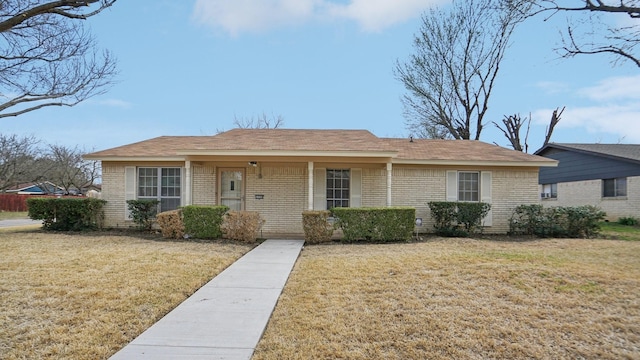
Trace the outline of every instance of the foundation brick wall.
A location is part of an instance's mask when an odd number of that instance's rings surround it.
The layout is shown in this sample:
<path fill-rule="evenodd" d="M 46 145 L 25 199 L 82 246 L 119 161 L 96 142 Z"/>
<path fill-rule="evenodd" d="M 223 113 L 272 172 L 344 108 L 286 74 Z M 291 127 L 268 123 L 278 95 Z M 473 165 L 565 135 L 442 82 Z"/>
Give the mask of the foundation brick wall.
<path fill-rule="evenodd" d="M 102 199 L 108 200 L 104 207 L 105 217 L 105 227 L 127 227 L 133 224 L 131 221 L 125 221 L 126 202 L 125 201 L 125 167 L 114 165 L 102 165 Z"/>
<path fill-rule="evenodd" d="M 216 169 L 212 166 L 193 166 L 191 170 L 192 172 L 192 205 L 216 205 L 217 200 L 216 195 Z"/>
<path fill-rule="evenodd" d="M 382 207 L 386 206 L 386 169 L 382 169 L 362 168 L 362 192 L 361 205 L 364 207 Z"/>
<path fill-rule="evenodd" d="M 296 167 L 264 167 L 259 170 L 255 167 L 247 169 L 245 210 L 259 212 L 266 221 L 262 229 L 264 233 L 281 233 L 302 234 L 302 212 L 307 209 L 308 195 L 308 172 L 306 168 Z M 263 199 L 256 199 L 254 195 L 264 195 Z"/>
<path fill-rule="evenodd" d="M 492 171 L 492 201 L 493 225 L 490 229 L 484 230 L 488 233 L 498 233 L 503 234 L 509 232 L 509 220 L 514 210 L 517 206 L 525 204 L 527 205 L 539 203 L 538 178 L 538 171 L 515 171 Z"/>
<path fill-rule="evenodd" d="M 446 201 L 446 171 L 437 169 L 393 168 L 392 191 L 392 206 L 410 206 L 416 208 L 416 217 L 422 218 L 423 224 L 417 231 L 427 233 L 433 232 L 433 223 L 427 203 L 431 201 Z"/>
<path fill-rule="evenodd" d="M 640 218 L 640 177 L 627 177 L 627 197 L 613 198 L 602 198 L 602 180 L 591 180 L 562 183 L 558 183 L 558 195 L 557 199 L 542 199 L 541 204 L 546 207 L 561 206 L 577 206 L 592 205 L 600 208 L 607 213 L 607 219 L 611 221 L 616 221 L 621 217 L 631 217 Z M 541 192 L 541 187 L 538 192 Z"/>

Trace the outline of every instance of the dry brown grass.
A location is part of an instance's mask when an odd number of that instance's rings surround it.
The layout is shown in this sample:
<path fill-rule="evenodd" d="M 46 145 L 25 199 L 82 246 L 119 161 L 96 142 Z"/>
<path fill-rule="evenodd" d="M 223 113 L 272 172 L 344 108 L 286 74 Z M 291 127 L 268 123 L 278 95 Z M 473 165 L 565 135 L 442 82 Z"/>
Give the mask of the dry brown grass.
<path fill-rule="evenodd" d="M 423 243 L 380 245 L 329 245 L 307 246 L 297 263 L 253 359 L 446 359 L 533 358 L 546 359 L 581 358 L 620 359 L 640 358 L 640 242 L 596 240 L 539 240 L 524 242 L 511 242 L 484 240 L 436 239 Z"/>
<path fill-rule="evenodd" d="M 127 236 L 68 235 L 5 230 L 0 233 L 0 359 L 105 359 L 121 348 L 248 250 L 249 246 L 217 242 L 183 242 L 143 239 Z"/>

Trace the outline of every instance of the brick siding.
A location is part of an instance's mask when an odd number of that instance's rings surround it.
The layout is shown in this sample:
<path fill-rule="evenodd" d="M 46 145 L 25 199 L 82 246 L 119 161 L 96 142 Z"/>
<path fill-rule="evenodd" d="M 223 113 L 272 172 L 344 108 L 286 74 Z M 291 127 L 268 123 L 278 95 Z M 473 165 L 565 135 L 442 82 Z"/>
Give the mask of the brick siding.
<path fill-rule="evenodd" d="M 616 221 L 621 217 L 631 217 L 640 218 L 640 177 L 627 177 L 627 196 L 618 198 L 602 198 L 602 180 L 590 180 L 562 183 L 558 183 L 557 191 L 558 195 L 557 199 L 541 199 L 542 206 L 575 206 L 592 205 L 600 208 L 607 213 L 607 219 L 611 221 Z M 542 190 L 540 186 L 539 193 Z"/>

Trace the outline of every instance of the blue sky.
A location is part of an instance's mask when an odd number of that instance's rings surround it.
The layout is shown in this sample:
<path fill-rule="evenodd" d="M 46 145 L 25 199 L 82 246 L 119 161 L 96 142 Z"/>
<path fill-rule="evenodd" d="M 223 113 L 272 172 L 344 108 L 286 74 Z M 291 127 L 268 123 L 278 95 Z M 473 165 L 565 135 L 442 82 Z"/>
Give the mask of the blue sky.
<path fill-rule="evenodd" d="M 366 129 L 381 137 L 409 137 L 400 99 L 405 90 L 392 74 L 395 61 L 405 59 L 411 54 L 413 34 L 420 28 L 420 14 L 434 5 L 447 5 L 449 0 L 183 0 L 120 1 L 105 12 L 86 22 L 101 46 L 113 52 L 119 62 L 119 81 L 105 94 L 70 108 L 50 108 L 0 120 L 0 132 L 35 136 L 49 143 L 99 150 L 165 135 L 210 135 L 233 128 L 234 117 L 283 116 L 286 128 L 323 128 Z M 552 109 L 567 106 L 552 140 L 560 142 L 640 143 L 640 69 L 630 64 L 612 66 L 610 57 L 594 55 L 561 60 L 553 50 L 561 42 L 558 33 L 566 21 L 563 14 L 546 21 L 533 19 L 516 30 L 495 86 L 486 120 L 500 121 L 504 115 L 516 114 L 533 117 L 530 139 L 530 152 L 540 147 Z M 483 131 L 482 141 L 507 145 L 506 139 L 490 124 Z"/>

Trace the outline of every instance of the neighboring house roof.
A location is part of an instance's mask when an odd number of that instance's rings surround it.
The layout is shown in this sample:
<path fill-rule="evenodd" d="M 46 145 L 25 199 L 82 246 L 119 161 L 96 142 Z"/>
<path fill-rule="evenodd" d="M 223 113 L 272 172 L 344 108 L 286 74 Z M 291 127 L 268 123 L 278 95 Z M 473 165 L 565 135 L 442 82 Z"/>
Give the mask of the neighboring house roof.
<path fill-rule="evenodd" d="M 559 167 L 552 169 L 541 169 L 539 175 L 539 184 L 547 184 L 578 181 L 604 179 L 633 176 L 640 176 L 640 145 L 628 144 L 566 144 L 550 143 L 535 153 L 559 161 Z"/>
<path fill-rule="evenodd" d="M 391 159 L 395 163 L 436 164 L 472 164 L 527 166 L 555 166 L 557 161 L 508 149 L 478 141 L 458 140 L 443 140 L 380 138 L 365 130 L 312 130 L 290 129 L 235 129 L 212 136 L 165 136 L 84 155 L 86 159 L 116 161 L 162 159 L 184 160 L 187 156 L 266 156 L 301 157 L 308 156 L 361 157 Z"/>
<path fill-rule="evenodd" d="M 640 163 L 640 145 L 636 144 L 580 144 L 558 143 L 551 143 L 535 152 L 535 154 L 545 156 L 543 155 L 552 149 L 566 150 L 569 151 L 574 151 L 588 154 L 614 158 L 621 160 L 631 161 Z"/>
<path fill-rule="evenodd" d="M 48 181 L 42 183 L 35 183 L 31 182 L 18 184 L 7 189 L 6 190 L 7 193 L 30 194 L 43 194 L 47 193 L 42 188 L 43 186 L 47 188 L 48 193 L 56 193 L 63 192 L 64 189 Z"/>

